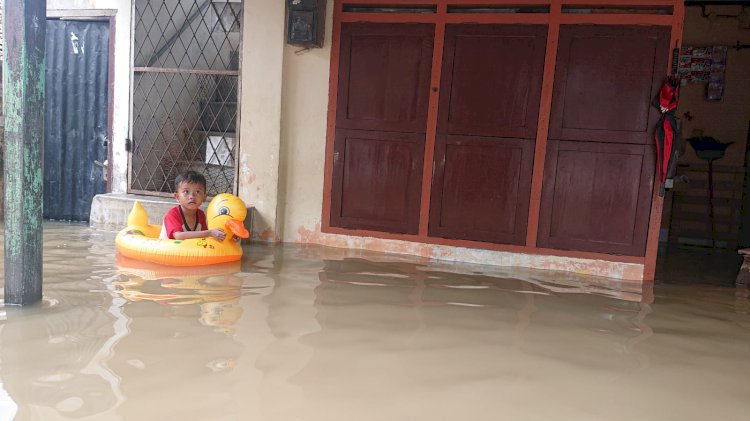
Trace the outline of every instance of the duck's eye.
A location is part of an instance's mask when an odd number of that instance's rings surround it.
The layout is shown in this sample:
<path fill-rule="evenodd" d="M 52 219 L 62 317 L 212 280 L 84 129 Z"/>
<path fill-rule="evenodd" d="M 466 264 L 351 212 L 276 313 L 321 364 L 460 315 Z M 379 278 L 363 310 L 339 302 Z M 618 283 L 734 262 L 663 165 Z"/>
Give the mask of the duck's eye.
<path fill-rule="evenodd" d="M 221 207 L 218 212 L 221 215 L 228 215 L 230 212 L 229 208 L 224 206 L 225 207 Z"/>

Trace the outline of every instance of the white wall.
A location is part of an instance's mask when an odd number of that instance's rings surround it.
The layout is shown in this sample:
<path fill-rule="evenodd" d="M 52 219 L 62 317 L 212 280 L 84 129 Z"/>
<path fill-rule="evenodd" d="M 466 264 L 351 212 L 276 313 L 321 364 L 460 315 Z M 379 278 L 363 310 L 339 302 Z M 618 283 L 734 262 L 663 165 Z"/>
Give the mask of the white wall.
<path fill-rule="evenodd" d="M 113 97 L 113 137 L 111 141 L 113 150 L 112 175 L 113 173 L 112 188 L 113 192 L 118 193 L 127 192 L 127 154 L 125 150 L 125 139 L 129 137 L 130 87 L 130 44 L 131 2 L 126 0 L 47 0 L 47 10 L 49 16 L 64 14 L 71 17 L 82 16 L 115 16 L 115 22 L 114 35 L 114 80 L 109 82 L 114 84 Z"/>
<path fill-rule="evenodd" d="M 281 144 L 280 195 L 279 206 L 283 241 L 292 242 L 300 241 L 299 230 L 320 230 L 322 211 L 327 120 L 327 109 L 329 105 L 329 82 L 331 47 L 333 1 L 327 1 L 326 24 L 323 47 L 306 50 L 286 44 L 284 48 L 284 58 Z"/>

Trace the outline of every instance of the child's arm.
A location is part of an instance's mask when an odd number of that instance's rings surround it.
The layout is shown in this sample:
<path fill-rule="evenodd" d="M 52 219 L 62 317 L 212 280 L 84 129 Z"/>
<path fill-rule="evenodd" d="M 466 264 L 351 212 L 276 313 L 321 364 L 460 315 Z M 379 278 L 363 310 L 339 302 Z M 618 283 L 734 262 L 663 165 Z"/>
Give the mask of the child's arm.
<path fill-rule="evenodd" d="M 210 230 L 194 231 L 177 231 L 173 233 L 174 239 L 177 240 L 182 240 L 194 238 L 201 238 L 210 237 L 214 238 L 219 241 L 223 241 L 226 237 L 226 233 L 223 229 L 219 228 L 215 228 Z"/>

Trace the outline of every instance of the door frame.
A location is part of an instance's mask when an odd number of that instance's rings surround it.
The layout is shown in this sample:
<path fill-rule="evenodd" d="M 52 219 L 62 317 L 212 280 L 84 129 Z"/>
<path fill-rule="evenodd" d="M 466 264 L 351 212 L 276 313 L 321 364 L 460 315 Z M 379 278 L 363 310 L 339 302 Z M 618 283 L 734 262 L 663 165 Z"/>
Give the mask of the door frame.
<path fill-rule="evenodd" d="M 601 253 L 550 249 L 537 246 L 542 191 L 559 33 L 561 25 L 585 24 L 602 25 L 643 25 L 666 26 L 671 28 L 669 46 L 670 52 L 681 46 L 684 15 L 683 0 L 591 0 L 584 2 L 580 0 L 412 0 L 402 2 L 409 8 L 424 7 L 432 9 L 434 13 L 420 13 L 412 11 L 397 13 L 362 11 L 351 6 L 396 5 L 403 3 L 397 0 L 334 0 L 325 158 L 323 203 L 321 231 L 325 233 L 392 239 L 439 245 L 486 249 L 519 253 L 602 260 L 614 262 L 640 264 L 644 266 L 643 280 L 654 280 L 663 200 L 658 194 L 658 183 L 654 183 L 648 226 L 645 256 L 624 256 Z M 456 23 L 544 24 L 548 26 L 547 43 L 535 143 L 526 241 L 525 245 L 511 245 L 429 237 L 428 230 L 434 154 L 445 29 L 446 25 Z M 396 234 L 368 230 L 331 227 L 333 160 L 337 108 L 341 32 L 341 25 L 346 22 L 413 23 L 431 23 L 435 25 L 435 38 L 433 51 L 422 183 L 419 230 L 417 234 Z M 520 4 L 548 8 L 547 13 L 449 13 L 448 9 L 462 4 L 496 6 Z M 563 6 L 578 7 L 582 5 L 608 6 L 610 13 L 563 13 Z M 627 7 L 642 8 L 641 13 L 628 14 L 617 13 L 617 8 Z M 658 8 L 671 8 L 671 14 L 660 14 Z M 665 71 L 665 76 L 671 72 L 669 66 Z"/>
<path fill-rule="evenodd" d="M 47 19 L 60 19 L 82 21 L 104 21 L 108 22 L 109 30 L 108 63 L 107 121 L 107 146 L 106 193 L 112 192 L 113 163 L 113 144 L 114 86 L 114 62 L 116 17 L 117 9 L 47 9 Z"/>

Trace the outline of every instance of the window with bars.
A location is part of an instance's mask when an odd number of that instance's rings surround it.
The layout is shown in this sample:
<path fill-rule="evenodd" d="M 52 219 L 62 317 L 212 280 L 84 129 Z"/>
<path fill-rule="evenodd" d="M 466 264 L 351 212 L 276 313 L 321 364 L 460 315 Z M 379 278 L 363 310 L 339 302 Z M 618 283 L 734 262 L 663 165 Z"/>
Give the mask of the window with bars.
<path fill-rule="evenodd" d="M 183 171 L 194 170 L 203 173 L 207 180 L 207 191 L 210 196 L 223 192 L 236 192 L 236 164 L 239 142 L 238 123 L 241 28 L 243 1 L 237 0 L 135 0 L 133 4 L 133 65 L 131 143 L 129 167 L 129 193 L 170 194 L 174 188 L 174 178 Z"/>

